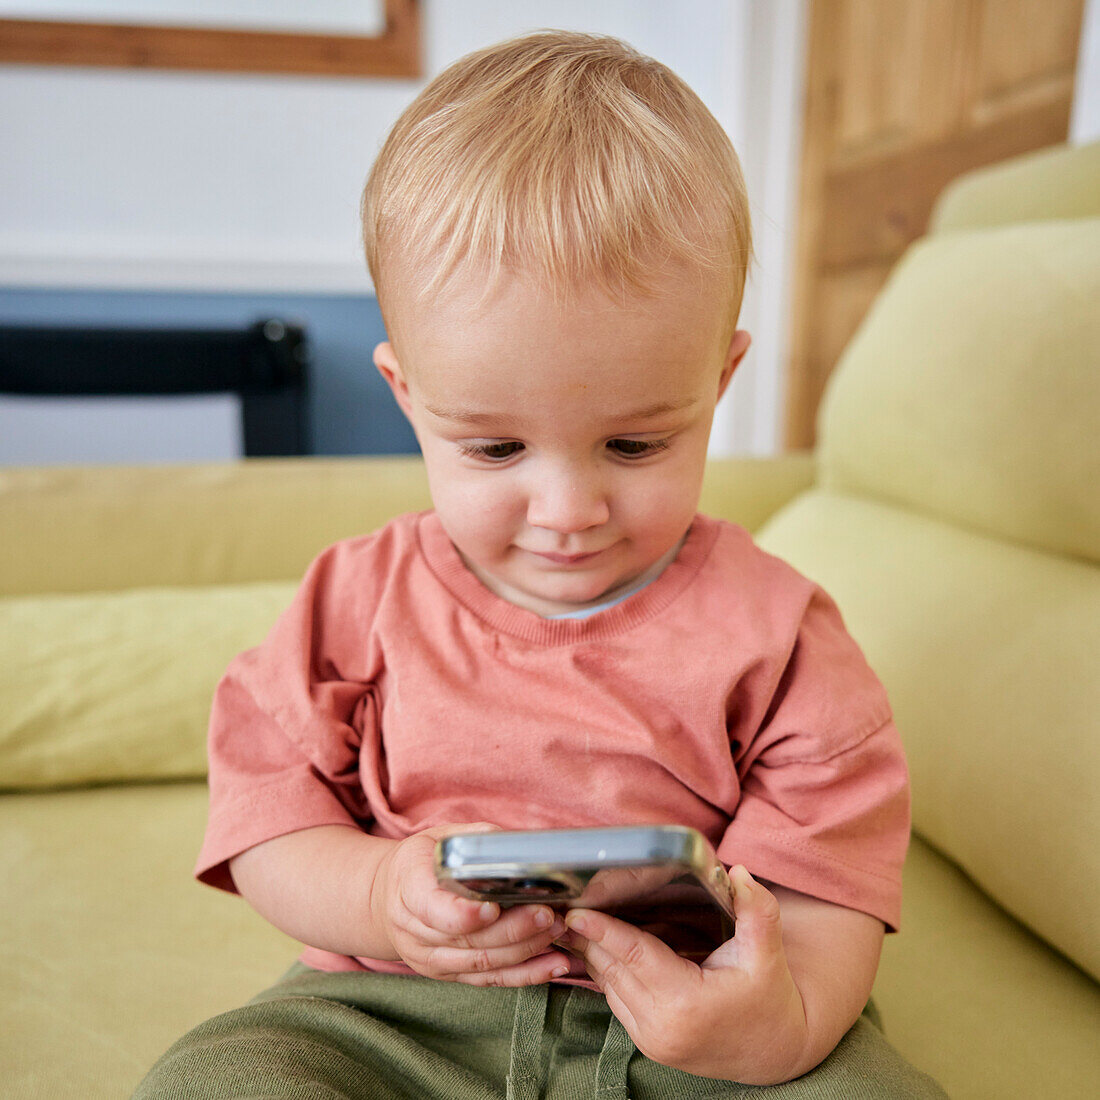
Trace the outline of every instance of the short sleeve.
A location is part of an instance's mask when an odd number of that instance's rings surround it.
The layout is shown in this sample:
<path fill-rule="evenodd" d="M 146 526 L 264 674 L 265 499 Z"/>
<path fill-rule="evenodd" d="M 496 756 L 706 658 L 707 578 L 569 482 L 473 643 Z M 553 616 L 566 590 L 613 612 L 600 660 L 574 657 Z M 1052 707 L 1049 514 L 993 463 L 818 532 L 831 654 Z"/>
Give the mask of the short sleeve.
<path fill-rule="evenodd" d="M 892 931 L 900 921 L 901 872 L 909 837 L 909 784 L 903 749 L 884 689 L 846 629 L 834 603 L 822 590 L 814 588 L 762 725 L 748 737 L 730 730 L 741 787 L 740 800 L 718 849 L 727 864 L 743 863 L 755 876 L 878 917 Z"/>
<path fill-rule="evenodd" d="M 341 576 L 346 570 L 346 549 L 337 545 L 314 561 L 292 602 L 261 645 L 240 655 L 232 662 L 214 694 L 208 738 L 210 806 L 206 834 L 195 872 L 201 882 L 234 891 L 227 861 L 258 843 L 302 829 L 327 824 L 365 825 L 370 818 L 358 771 L 363 730 L 374 727 L 377 709 L 362 625 L 355 626 L 355 608 L 340 598 Z"/>

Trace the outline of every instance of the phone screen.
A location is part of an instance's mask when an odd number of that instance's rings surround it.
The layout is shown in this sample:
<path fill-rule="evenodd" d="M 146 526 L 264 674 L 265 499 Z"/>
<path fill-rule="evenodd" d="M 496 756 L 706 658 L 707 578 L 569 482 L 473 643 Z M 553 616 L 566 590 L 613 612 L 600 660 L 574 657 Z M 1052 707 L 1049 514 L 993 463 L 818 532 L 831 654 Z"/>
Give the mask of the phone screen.
<path fill-rule="evenodd" d="M 655 935 L 685 957 L 700 962 L 733 935 L 733 906 L 728 877 L 709 844 L 696 830 L 678 826 L 632 826 L 616 828 L 458 834 L 438 843 L 436 854 L 437 877 L 442 885 L 472 899 L 495 901 L 502 905 L 541 903 L 557 908 L 583 907 L 602 910 Z"/>

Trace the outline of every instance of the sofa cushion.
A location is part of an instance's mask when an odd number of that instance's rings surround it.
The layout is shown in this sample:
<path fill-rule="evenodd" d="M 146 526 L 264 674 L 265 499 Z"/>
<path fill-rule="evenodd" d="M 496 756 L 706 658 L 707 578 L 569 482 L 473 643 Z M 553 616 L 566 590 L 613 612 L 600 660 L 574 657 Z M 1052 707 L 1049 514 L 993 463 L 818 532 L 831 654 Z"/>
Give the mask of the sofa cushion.
<path fill-rule="evenodd" d="M 1092 980 L 995 906 L 954 866 L 921 841 L 914 838 L 904 869 L 903 932 L 886 938 L 873 994 L 882 1015 L 887 1037 L 915 1065 L 936 1078 L 953 1100 L 985 1098 L 1084 1097 L 1094 1094 L 1100 1075 L 1100 991 Z"/>
<path fill-rule="evenodd" d="M 0 796 L 0 868 L 7 904 L 0 908 L 0 1052 L 5 1096 L 67 1100 L 127 1096 L 157 1057 L 182 1033 L 208 1016 L 235 1007 L 275 980 L 297 954 L 298 946 L 268 925 L 242 900 L 196 884 L 189 876 L 205 820 L 206 793 L 202 784 L 184 783 Z M 888 938 L 875 991 L 890 1040 L 919 1067 L 940 1078 L 953 1097 L 1031 1098 L 1041 1080 L 1044 1096 L 1086 1097 L 1100 1070 L 1095 1039 L 1100 1001 L 1091 982 L 979 895 L 959 872 L 917 841 L 905 868 L 904 932 Z"/>
<path fill-rule="evenodd" d="M 761 532 L 759 542 L 822 584 L 836 599 L 847 624 L 889 691 L 912 774 L 914 828 L 951 858 L 1004 907 L 1094 975 L 1100 976 L 1100 810 L 1100 740 L 1096 733 L 1100 694 L 1095 658 L 1100 651 L 1100 568 L 997 540 L 882 503 L 814 489 L 780 512 Z"/>
<path fill-rule="evenodd" d="M 821 484 L 836 490 L 877 497 L 1038 547 L 1100 561 L 1100 308 L 1100 219 L 1026 224 L 935 236 L 918 243 L 906 254 L 846 350 L 828 388 L 819 418 Z"/>
<path fill-rule="evenodd" d="M 120 593 L 15 597 L 0 600 L 0 788 L 22 788 L 204 776 L 206 771 L 205 735 L 212 692 L 233 655 L 260 642 L 292 595 L 295 585 L 286 582 L 203 588 L 141 589 Z"/>
<path fill-rule="evenodd" d="M 276 980 L 297 956 L 300 947 L 266 922 L 241 899 L 197 884 L 190 875 L 204 828 L 207 800 L 205 783 L 181 783 L 0 796 L 0 897 L 0 1060 L 3 1097 L 67 1100 L 128 1096 L 158 1056 L 185 1031 L 213 1014 L 233 1008 Z"/>

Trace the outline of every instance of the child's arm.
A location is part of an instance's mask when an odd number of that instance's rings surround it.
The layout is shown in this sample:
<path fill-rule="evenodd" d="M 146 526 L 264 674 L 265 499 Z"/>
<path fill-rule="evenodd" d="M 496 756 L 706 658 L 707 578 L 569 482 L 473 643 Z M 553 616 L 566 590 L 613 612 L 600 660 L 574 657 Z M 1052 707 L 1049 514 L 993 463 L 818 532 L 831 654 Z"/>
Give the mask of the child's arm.
<path fill-rule="evenodd" d="M 664 943 L 632 926 L 601 913 L 577 910 L 567 916 L 569 946 L 582 952 L 589 970 L 640 1051 L 654 1060 L 698 1075 L 735 1080 L 748 1084 L 772 1084 L 791 1079 L 817 1066 L 832 1050 L 859 1015 L 869 995 L 877 967 L 884 929 L 877 918 L 778 887 L 769 891 L 740 867 L 734 869 L 736 934 L 700 967 L 675 955 Z"/>
<path fill-rule="evenodd" d="M 546 982 L 568 967 L 568 958 L 550 947 L 565 927 L 547 906 L 520 906 L 502 913 L 498 905 L 468 901 L 439 888 L 433 871 L 434 842 L 450 830 L 438 827 L 399 841 L 373 837 L 351 826 L 331 825 L 302 829 L 254 846 L 232 859 L 229 866 L 237 889 L 264 918 L 299 941 L 328 951 L 383 960 L 400 960 L 425 976 L 480 985 L 516 986 Z"/>

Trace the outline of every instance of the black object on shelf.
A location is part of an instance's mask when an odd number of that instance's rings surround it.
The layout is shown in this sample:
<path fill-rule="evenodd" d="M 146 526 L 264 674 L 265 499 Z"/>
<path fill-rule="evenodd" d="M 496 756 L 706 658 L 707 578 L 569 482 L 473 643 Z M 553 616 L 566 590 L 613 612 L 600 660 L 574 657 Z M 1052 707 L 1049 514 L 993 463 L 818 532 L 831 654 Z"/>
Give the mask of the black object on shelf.
<path fill-rule="evenodd" d="M 236 393 L 241 398 L 245 455 L 252 456 L 300 455 L 310 453 L 307 418 L 308 362 L 306 335 L 302 328 L 272 317 L 242 329 L 152 329 L 0 326 L 0 394 L 43 396 L 152 396 Z"/>

